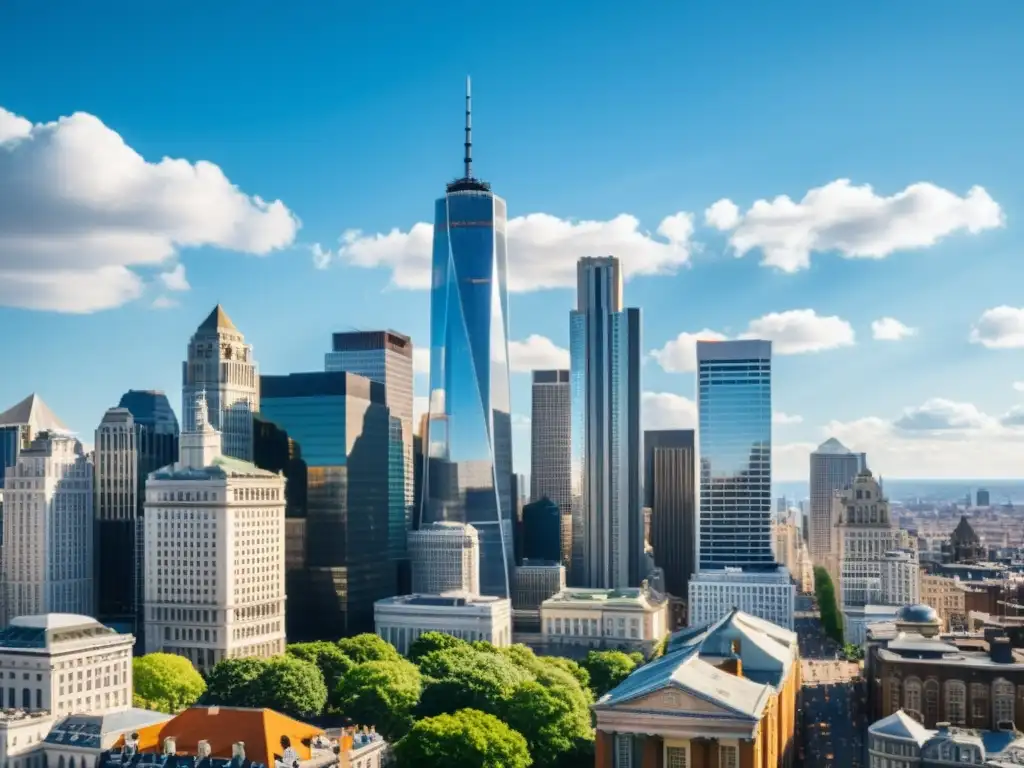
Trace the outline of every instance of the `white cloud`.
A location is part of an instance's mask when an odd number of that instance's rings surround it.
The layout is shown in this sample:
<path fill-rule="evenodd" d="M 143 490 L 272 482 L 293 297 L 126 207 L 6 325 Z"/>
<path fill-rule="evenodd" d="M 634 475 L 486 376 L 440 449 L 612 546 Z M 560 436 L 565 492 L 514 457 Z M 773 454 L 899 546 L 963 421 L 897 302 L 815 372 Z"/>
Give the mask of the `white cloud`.
<path fill-rule="evenodd" d="M 998 424 L 995 420 L 983 413 L 973 404 L 953 401 L 942 398 L 931 398 L 920 405 L 904 409 L 903 414 L 892 423 L 896 428 L 907 431 L 934 431 L 938 432 L 966 430 L 979 430 L 991 428 Z"/>
<path fill-rule="evenodd" d="M 694 225 L 692 214 L 682 212 L 663 218 L 654 235 L 642 229 L 636 217 L 624 213 L 605 221 L 563 219 L 544 213 L 536 213 L 508 220 L 509 290 L 522 292 L 547 288 L 572 287 L 576 285 L 576 263 L 580 257 L 613 254 L 620 258 L 625 277 L 672 273 L 689 262 Z M 357 267 L 390 269 L 393 286 L 409 289 L 424 289 L 430 286 L 433 225 L 420 222 L 407 231 L 393 229 L 385 234 L 366 234 L 359 230 L 348 230 L 341 236 L 338 256 L 343 261 Z"/>
<path fill-rule="evenodd" d="M 335 254 L 330 249 L 324 249 L 318 242 L 309 247 L 313 258 L 314 267 L 318 269 L 324 269 L 328 268 Z"/>
<path fill-rule="evenodd" d="M 154 309 L 168 309 L 177 307 L 180 304 L 175 300 L 167 296 L 157 296 L 150 306 Z"/>
<path fill-rule="evenodd" d="M 34 125 L 0 108 L 0 305 L 81 313 L 115 307 L 141 295 L 144 281 L 136 269 L 159 266 L 171 258 L 179 247 L 212 246 L 261 255 L 292 243 L 299 223 L 281 201 L 268 202 L 240 191 L 215 164 L 167 158 L 150 163 L 125 144 L 121 136 L 90 114 L 79 113 L 48 123 Z"/>
<path fill-rule="evenodd" d="M 1024 392 L 1024 381 L 1017 381 L 1012 384 L 1014 390 L 1020 392 Z"/>
<path fill-rule="evenodd" d="M 641 412 L 641 421 L 644 429 L 695 429 L 697 424 L 697 410 L 696 405 L 692 400 L 676 394 L 664 392 L 642 392 Z"/>
<path fill-rule="evenodd" d="M 784 195 L 756 201 L 745 214 L 732 216 L 736 205 L 727 199 L 716 202 L 704 214 L 709 225 L 732 231 L 728 241 L 739 257 L 759 248 L 763 255 L 762 264 L 792 273 L 809 266 L 811 252 L 837 252 L 844 257 L 882 259 L 897 251 L 925 248 L 955 232 L 966 231 L 972 234 L 1004 225 L 1003 211 L 982 186 L 973 186 L 964 198 L 928 182 L 916 183 L 889 197 L 878 196 L 870 185 L 855 186 L 846 178 L 809 190 L 799 203 Z"/>
<path fill-rule="evenodd" d="M 728 339 L 725 335 L 709 329 L 705 329 L 694 333 L 681 332 L 675 339 L 669 341 L 660 349 L 651 350 L 650 354 L 665 371 L 671 372 L 684 373 L 696 371 L 696 347 L 698 341 L 720 341 Z"/>
<path fill-rule="evenodd" d="M 909 327 L 894 318 L 889 317 L 885 317 L 878 320 L 873 321 L 871 326 L 873 338 L 876 340 L 889 341 L 898 341 L 916 335 L 917 329 Z"/>
<path fill-rule="evenodd" d="M 781 411 L 775 410 L 772 414 L 772 423 L 779 426 L 799 424 L 803 422 L 803 417 L 799 415 L 792 415 Z"/>
<path fill-rule="evenodd" d="M 549 338 L 532 333 L 525 341 L 509 341 L 510 371 L 515 372 L 529 372 L 542 369 L 568 369 L 570 360 L 568 350 L 557 346 Z"/>
<path fill-rule="evenodd" d="M 774 481 L 798 480 L 806 482 L 808 477 L 810 454 L 818 446 L 813 442 L 773 442 L 772 449 L 772 477 Z"/>
<path fill-rule="evenodd" d="M 180 263 L 168 272 L 161 273 L 159 277 L 165 288 L 172 291 L 188 291 L 191 287 L 187 279 L 184 265 Z"/>
<path fill-rule="evenodd" d="M 514 428 L 527 428 L 531 426 L 531 418 L 525 415 L 513 413 L 510 418 L 511 424 Z"/>
<path fill-rule="evenodd" d="M 423 346 L 414 346 L 413 353 L 413 370 L 415 374 L 428 375 L 430 366 L 430 351 L 429 347 Z"/>
<path fill-rule="evenodd" d="M 972 329 L 969 339 L 973 343 L 980 344 L 990 349 L 1007 349 L 1024 347 L 1024 308 L 1017 308 L 1004 305 L 989 309 L 982 314 Z"/>

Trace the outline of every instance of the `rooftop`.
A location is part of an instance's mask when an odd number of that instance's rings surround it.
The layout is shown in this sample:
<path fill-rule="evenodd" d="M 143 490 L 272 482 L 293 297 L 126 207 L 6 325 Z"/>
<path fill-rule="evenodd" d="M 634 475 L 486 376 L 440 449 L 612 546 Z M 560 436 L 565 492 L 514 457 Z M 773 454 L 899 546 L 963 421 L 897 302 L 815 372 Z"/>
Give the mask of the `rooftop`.
<path fill-rule="evenodd" d="M 21 425 L 29 425 L 34 433 L 44 431 L 69 432 L 68 428 L 55 414 L 37 394 L 33 393 L 12 407 L 0 414 L 0 426 Z"/>
<path fill-rule="evenodd" d="M 58 645 L 82 640 L 118 637 L 126 637 L 103 625 L 91 617 L 72 614 L 53 613 L 38 615 L 24 616 L 13 618 L 8 626 L 0 630 L 0 649 L 24 649 L 51 650 Z"/>
<path fill-rule="evenodd" d="M 584 604 L 589 603 L 598 603 L 606 606 L 637 607 L 653 607 L 661 604 L 649 591 L 639 588 L 599 589 L 582 588 L 566 588 L 544 601 L 546 603 Z"/>
<path fill-rule="evenodd" d="M 819 454 L 846 455 L 852 455 L 852 452 L 836 438 L 830 438 L 816 448 L 814 453 Z"/>
<path fill-rule="evenodd" d="M 55 723 L 45 739 L 45 743 L 65 745 L 83 748 L 100 749 L 104 735 L 119 733 L 154 725 L 169 720 L 171 715 L 153 711 L 133 708 L 125 711 L 103 715 L 71 715 Z"/>
<path fill-rule="evenodd" d="M 506 598 L 501 598 L 496 596 L 480 595 L 459 591 L 451 591 L 437 595 L 417 594 L 393 596 L 376 601 L 377 605 L 401 605 L 439 607 L 456 607 L 494 605 L 502 601 L 508 602 Z"/>
<path fill-rule="evenodd" d="M 935 733 L 926 728 L 913 718 L 900 709 L 887 717 L 872 724 L 869 728 L 870 733 L 877 735 L 909 740 L 921 745 Z"/>
<path fill-rule="evenodd" d="M 201 468 L 187 467 L 178 462 L 151 473 L 150 478 L 157 480 L 177 480 L 181 479 L 204 480 L 235 478 L 263 478 L 278 477 L 277 473 L 262 469 L 251 463 L 237 458 L 222 455 L 214 458 L 209 466 Z"/>
<path fill-rule="evenodd" d="M 208 317 L 198 326 L 198 331 L 204 331 L 215 332 L 223 330 L 232 331 L 237 331 L 237 329 L 221 305 L 217 304 Z"/>

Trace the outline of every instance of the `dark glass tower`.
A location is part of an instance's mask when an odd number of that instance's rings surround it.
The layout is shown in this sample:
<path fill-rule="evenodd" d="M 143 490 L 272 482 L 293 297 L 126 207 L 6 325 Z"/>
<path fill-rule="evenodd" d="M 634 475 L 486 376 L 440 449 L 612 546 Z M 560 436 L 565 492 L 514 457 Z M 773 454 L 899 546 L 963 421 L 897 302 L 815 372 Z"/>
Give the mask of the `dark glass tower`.
<path fill-rule="evenodd" d="M 653 548 L 655 564 L 663 569 L 666 592 L 686 600 L 690 578 L 696 570 L 696 527 L 695 430 L 649 430 L 644 432 L 645 476 L 645 505 L 651 509 L 651 527 L 650 542 Z"/>
<path fill-rule="evenodd" d="M 480 592 L 507 599 L 512 558 L 512 456 L 508 358 L 508 314 L 506 232 L 506 202 L 492 192 L 489 184 L 473 177 L 471 150 L 471 96 L 467 79 L 464 176 L 447 185 L 446 195 L 436 201 L 431 296 L 431 353 L 428 433 L 425 439 L 427 460 L 422 523 L 449 521 L 473 524 L 480 537 Z"/>

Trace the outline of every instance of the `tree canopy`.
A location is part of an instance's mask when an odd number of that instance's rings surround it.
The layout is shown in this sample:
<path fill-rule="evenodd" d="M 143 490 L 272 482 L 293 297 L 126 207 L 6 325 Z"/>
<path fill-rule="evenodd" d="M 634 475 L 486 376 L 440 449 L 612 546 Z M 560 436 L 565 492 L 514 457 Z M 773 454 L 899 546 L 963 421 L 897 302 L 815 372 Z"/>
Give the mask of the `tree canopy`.
<path fill-rule="evenodd" d="M 843 644 L 843 631 L 842 616 L 837 603 L 834 584 L 830 575 L 826 569 L 820 566 L 815 566 L 813 570 L 816 596 L 822 627 L 826 635 L 839 644 Z"/>
<path fill-rule="evenodd" d="M 314 663 L 289 655 L 266 658 L 226 659 L 215 665 L 208 675 L 208 688 L 205 700 L 208 704 L 245 707 L 267 707 L 296 718 L 309 718 L 322 714 L 327 700 L 327 691 L 323 675 Z"/>
<path fill-rule="evenodd" d="M 433 631 L 424 633 L 414 640 L 409 649 L 408 658 L 414 663 L 418 663 L 422 657 L 429 653 L 467 646 L 466 642 L 453 636 L 440 632 Z"/>
<path fill-rule="evenodd" d="M 187 658 L 175 654 L 161 653 L 153 653 L 133 659 L 134 706 L 169 713 L 176 713 L 194 704 L 206 690 L 206 684 L 200 674 Z"/>
<path fill-rule="evenodd" d="M 333 698 L 340 712 L 357 724 L 374 725 L 379 732 L 392 742 L 404 736 L 412 724 L 412 713 L 420 698 L 421 690 L 421 673 L 414 664 L 402 659 L 391 661 L 371 661 L 357 665 L 343 678 L 338 682 Z"/>
<path fill-rule="evenodd" d="M 498 716 L 502 714 L 505 701 L 511 696 L 517 686 L 530 678 L 529 672 L 518 667 L 507 658 L 497 653 L 472 650 L 460 662 L 443 677 L 429 681 L 424 687 L 417 714 L 421 717 L 428 717 L 464 709 L 474 709 Z"/>
<path fill-rule="evenodd" d="M 344 638 L 336 642 L 341 651 L 356 664 L 364 663 L 370 661 L 396 661 L 402 658 L 395 648 L 377 635 L 372 633 L 365 633 L 349 638 Z"/>
<path fill-rule="evenodd" d="M 450 768 L 455 765 L 461 768 L 528 768 L 532 763 L 525 737 L 494 716 L 474 710 L 463 709 L 454 713 L 425 718 L 416 723 L 407 735 L 395 745 L 395 752 L 399 765 L 415 766 L 419 768 Z"/>
<path fill-rule="evenodd" d="M 259 702 L 260 691 L 256 685 L 267 663 L 261 658 L 227 658 L 216 664 L 207 674 L 207 690 L 203 701 L 208 704 L 229 706 L 250 707 L 262 706 Z"/>
<path fill-rule="evenodd" d="M 591 689 L 596 700 L 625 680 L 637 665 L 635 660 L 621 651 L 595 651 L 591 650 L 582 662 L 583 667 L 589 673 Z"/>
<path fill-rule="evenodd" d="M 341 679 L 355 666 L 354 662 L 344 653 L 336 643 L 324 641 L 289 644 L 286 649 L 287 654 L 314 664 L 319 668 L 323 676 L 328 692 L 328 700 L 332 707 L 336 705 L 332 695 Z"/>

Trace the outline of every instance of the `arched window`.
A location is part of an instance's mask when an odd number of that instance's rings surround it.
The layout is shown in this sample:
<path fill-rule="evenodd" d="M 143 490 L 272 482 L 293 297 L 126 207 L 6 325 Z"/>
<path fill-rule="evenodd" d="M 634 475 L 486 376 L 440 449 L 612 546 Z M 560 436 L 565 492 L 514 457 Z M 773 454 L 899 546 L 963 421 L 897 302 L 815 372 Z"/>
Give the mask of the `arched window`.
<path fill-rule="evenodd" d="M 890 701 L 889 709 L 887 714 L 891 714 L 900 709 L 901 699 L 901 684 L 899 678 L 894 677 L 890 677 L 889 685 Z"/>
<path fill-rule="evenodd" d="M 1014 703 L 1014 685 L 1005 679 L 999 678 L 992 684 L 993 720 L 992 728 L 998 728 L 1000 723 L 1013 723 L 1015 718 Z"/>
<path fill-rule="evenodd" d="M 988 691 L 988 686 L 982 683 L 971 683 L 970 687 L 971 717 L 972 725 L 982 727 L 986 727 L 988 723 L 989 711 Z"/>
<path fill-rule="evenodd" d="M 64 756 L 60 755 L 58 759 L 58 768 L 65 768 L 65 763 Z"/>
<path fill-rule="evenodd" d="M 904 683 L 903 690 L 903 709 L 912 717 L 920 721 L 922 720 L 922 687 L 919 678 L 915 677 L 908 677 Z"/>
<path fill-rule="evenodd" d="M 924 685 L 924 725 L 930 728 L 934 728 L 939 719 L 939 683 L 937 679 L 933 678 L 929 678 Z"/>
<path fill-rule="evenodd" d="M 73 756 L 69 758 L 69 768 L 76 768 L 76 764 L 75 759 Z"/>
<path fill-rule="evenodd" d="M 950 680 L 945 683 L 945 719 L 950 723 L 954 725 L 965 725 L 966 721 L 966 686 L 962 681 L 956 680 Z"/>

